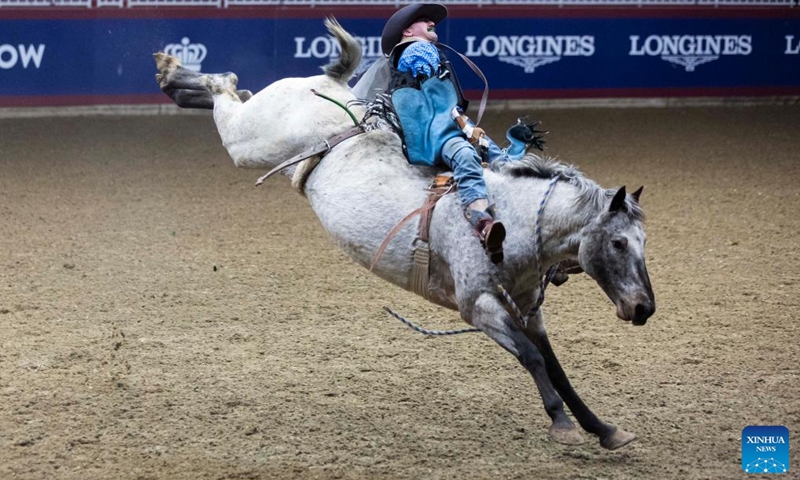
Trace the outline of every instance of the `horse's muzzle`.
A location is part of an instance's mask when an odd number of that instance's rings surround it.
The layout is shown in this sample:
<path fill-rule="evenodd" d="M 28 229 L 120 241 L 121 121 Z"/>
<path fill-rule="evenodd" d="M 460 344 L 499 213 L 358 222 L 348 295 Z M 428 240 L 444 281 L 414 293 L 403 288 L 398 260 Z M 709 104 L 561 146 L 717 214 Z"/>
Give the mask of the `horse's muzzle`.
<path fill-rule="evenodd" d="M 633 325 L 638 326 L 645 325 L 647 321 L 655 312 L 655 302 L 649 299 L 645 301 L 630 304 L 623 302 L 619 302 L 617 305 L 617 316 L 624 321 L 631 321 Z"/>

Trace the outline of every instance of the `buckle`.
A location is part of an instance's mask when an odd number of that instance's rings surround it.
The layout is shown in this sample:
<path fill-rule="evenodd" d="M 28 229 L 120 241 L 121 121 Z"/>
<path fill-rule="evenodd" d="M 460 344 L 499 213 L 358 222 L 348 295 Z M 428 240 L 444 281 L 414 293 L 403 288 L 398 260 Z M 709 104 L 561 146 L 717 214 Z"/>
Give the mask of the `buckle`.
<path fill-rule="evenodd" d="M 428 190 L 441 189 L 448 189 L 452 187 L 455 182 L 453 174 L 438 174 L 431 180 L 427 188 Z"/>

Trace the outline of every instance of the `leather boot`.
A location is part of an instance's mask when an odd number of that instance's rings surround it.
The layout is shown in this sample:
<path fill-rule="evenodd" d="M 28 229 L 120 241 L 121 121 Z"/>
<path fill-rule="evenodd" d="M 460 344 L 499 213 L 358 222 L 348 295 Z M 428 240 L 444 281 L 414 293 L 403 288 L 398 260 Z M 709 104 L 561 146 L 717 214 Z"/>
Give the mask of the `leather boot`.
<path fill-rule="evenodd" d="M 506 234 L 505 228 L 501 222 L 495 221 L 489 211 L 465 210 L 465 216 L 473 227 L 476 235 L 478 236 L 492 263 L 497 264 L 503 261 L 503 244 Z"/>

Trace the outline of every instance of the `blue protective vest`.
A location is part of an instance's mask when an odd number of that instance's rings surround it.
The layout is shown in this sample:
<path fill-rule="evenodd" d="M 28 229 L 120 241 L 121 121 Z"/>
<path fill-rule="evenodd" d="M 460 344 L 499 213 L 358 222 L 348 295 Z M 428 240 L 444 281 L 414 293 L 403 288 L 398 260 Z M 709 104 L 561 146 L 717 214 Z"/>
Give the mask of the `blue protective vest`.
<path fill-rule="evenodd" d="M 403 130 L 404 144 L 404 152 L 409 162 L 415 165 L 433 166 L 441 160 L 441 154 L 444 143 L 455 137 L 464 137 L 451 115 L 451 111 L 457 106 L 458 97 L 451 81 L 437 77 L 432 77 L 422 82 L 419 89 L 411 87 L 398 88 L 392 92 L 392 101 Z"/>
<path fill-rule="evenodd" d="M 424 76 L 415 77 L 408 73 L 400 72 L 396 69 L 399 58 L 409 44 L 397 45 L 390 56 L 391 75 L 390 92 L 394 108 L 400 121 L 404 145 L 403 150 L 410 164 L 432 166 L 441 161 L 441 154 L 444 143 L 455 137 L 464 137 L 451 115 L 452 110 L 457 106 L 463 111 L 467 108 L 468 103 L 464 97 L 450 63 L 440 48 L 439 51 L 441 63 L 438 76 L 428 78 Z"/>

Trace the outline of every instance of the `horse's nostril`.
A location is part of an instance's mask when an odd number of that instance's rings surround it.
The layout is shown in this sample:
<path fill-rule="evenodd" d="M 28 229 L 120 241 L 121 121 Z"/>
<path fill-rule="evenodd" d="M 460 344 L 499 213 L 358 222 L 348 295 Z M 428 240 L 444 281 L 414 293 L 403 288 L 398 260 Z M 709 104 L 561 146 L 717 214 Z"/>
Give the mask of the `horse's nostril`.
<path fill-rule="evenodd" d="M 635 306 L 634 312 L 633 325 L 644 325 L 649 317 L 653 314 L 654 310 L 651 306 L 644 304 L 640 303 Z"/>

